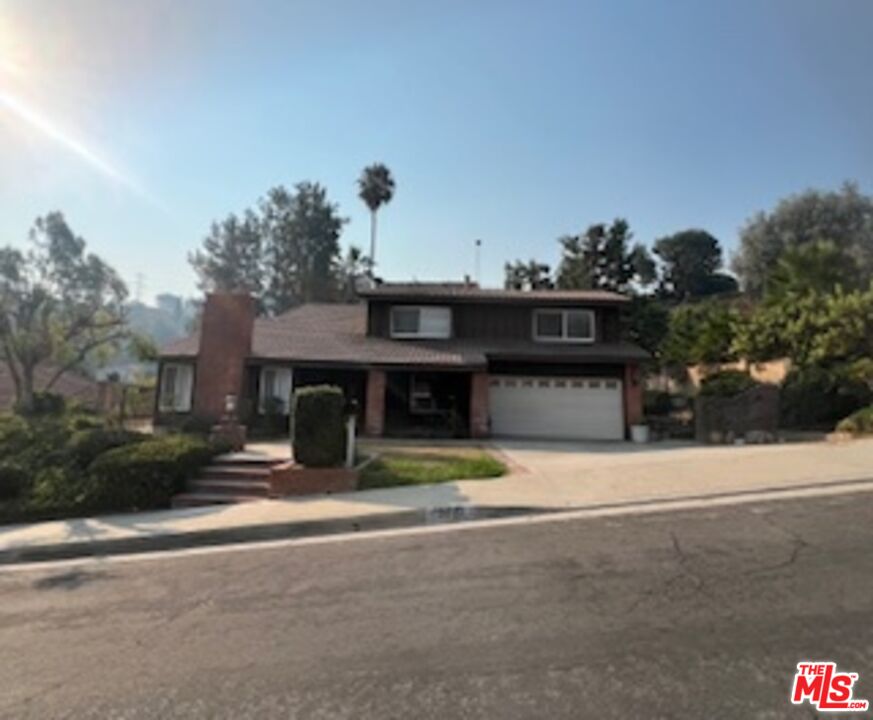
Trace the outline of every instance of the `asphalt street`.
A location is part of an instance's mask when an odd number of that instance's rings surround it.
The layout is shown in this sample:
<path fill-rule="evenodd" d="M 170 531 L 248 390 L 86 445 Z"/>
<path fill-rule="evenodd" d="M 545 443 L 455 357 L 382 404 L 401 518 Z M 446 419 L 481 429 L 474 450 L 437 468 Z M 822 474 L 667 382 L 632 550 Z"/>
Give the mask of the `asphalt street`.
<path fill-rule="evenodd" d="M 797 661 L 810 659 L 835 660 L 841 669 L 860 673 L 854 696 L 873 700 L 873 493 L 656 514 L 524 524 L 185 556 L 170 554 L 137 562 L 99 561 L 0 573 L 0 716 L 17 720 L 61 718 L 599 718 L 738 718 L 743 720 L 818 717 L 809 706 L 792 707 L 788 695 Z"/>

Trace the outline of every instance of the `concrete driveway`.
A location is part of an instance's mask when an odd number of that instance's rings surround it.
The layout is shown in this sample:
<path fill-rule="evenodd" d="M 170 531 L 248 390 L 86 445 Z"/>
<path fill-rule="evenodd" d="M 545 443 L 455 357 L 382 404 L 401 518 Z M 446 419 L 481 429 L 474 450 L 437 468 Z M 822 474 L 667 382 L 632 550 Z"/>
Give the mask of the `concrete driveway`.
<path fill-rule="evenodd" d="M 525 497 L 534 505 L 574 506 L 714 495 L 799 487 L 840 482 L 873 479 L 873 439 L 841 443 L 817 442 L 751 446 L 703 446 L 689 443 L 665 442 L 642 445 L 618 442 L 556 442 L 511 440 L 495 442 L 494 447 L 510 464 L 512 474 L 497 481 L 473 487 L 472 483 L 462 482 L 458 484 L 478 502 L 496 502 L 497 495 L 522 504 Z"/>

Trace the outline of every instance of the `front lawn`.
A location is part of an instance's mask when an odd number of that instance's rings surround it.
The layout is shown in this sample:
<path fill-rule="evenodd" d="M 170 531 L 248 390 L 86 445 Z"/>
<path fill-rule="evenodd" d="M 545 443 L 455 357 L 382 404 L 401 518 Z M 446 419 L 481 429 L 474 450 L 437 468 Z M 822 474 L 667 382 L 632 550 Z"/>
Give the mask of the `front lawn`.
<path fill-rule="evenodd" d="M 494 478 L 503 475 L 506 471 L 505 465 L 489 454 L 479 450 L 471 451 L 458 449 L 457 451 L 433 452 L 393 451 L 385 452 L 362 469 L 359 482 L 359 489 L 367 489 L 439 483 L 464 479 Z"/>

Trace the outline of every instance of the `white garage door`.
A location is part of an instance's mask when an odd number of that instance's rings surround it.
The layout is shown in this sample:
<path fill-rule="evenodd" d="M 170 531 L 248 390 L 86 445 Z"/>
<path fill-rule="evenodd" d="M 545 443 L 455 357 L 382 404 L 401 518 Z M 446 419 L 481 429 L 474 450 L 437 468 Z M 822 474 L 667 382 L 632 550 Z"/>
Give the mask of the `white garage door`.
<path fill-rule="evenodd" d="M 552 438 L 561 439 L 596 439 L 619 440 L 624 438 L 623 396 L 621 380 L 597 378 L 501 376 L 492 376 L 490 380 L 489 399 L 492 434 L 496 436 Z"/>

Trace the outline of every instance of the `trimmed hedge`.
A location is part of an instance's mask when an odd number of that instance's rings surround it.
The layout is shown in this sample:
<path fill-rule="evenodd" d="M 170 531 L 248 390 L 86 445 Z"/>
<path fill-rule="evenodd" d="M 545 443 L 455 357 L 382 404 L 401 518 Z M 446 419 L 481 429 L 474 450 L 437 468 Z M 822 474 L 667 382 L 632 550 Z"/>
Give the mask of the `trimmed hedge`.
<path fill-rule="evenodd" d="M 713 396 L 729 398 L 737 396 L 759 384 L 748 373 L 737 370 L 726 370 L 707 376 L 701 381 L 700 390 L 700 396 Z"/>
<path fill-rule="evenodd" d="M 864 435 L 873 434 L 873 406 L 868 406 L 855 412 L 838 423 L 836 427 L 836 431 L 850 433 L 854 435 Z"/>
<path fill-rule="evenodd" d="M 346 449 L 345 418 L 345 402 L 342 390 L 334 386 L 322 385 L 302 388 L 294 392 L 294 429 L 293 448 L 295 461 L 307 467 L 328 467 L 341 465 L 344 461 Z"/>
<path fill-rule="evenodd" d="M 183 489 L 184 482 L 211 459 L 221 449 L 199 438 L 179 435 L 171 435 L 137 442 L 110 450 L 97 457 L 88 469 L 88 479 L 84 502 L 91 510 L 104 511 L 123 511 L 165 507 L 169 506 L 172 496 Z"/>

